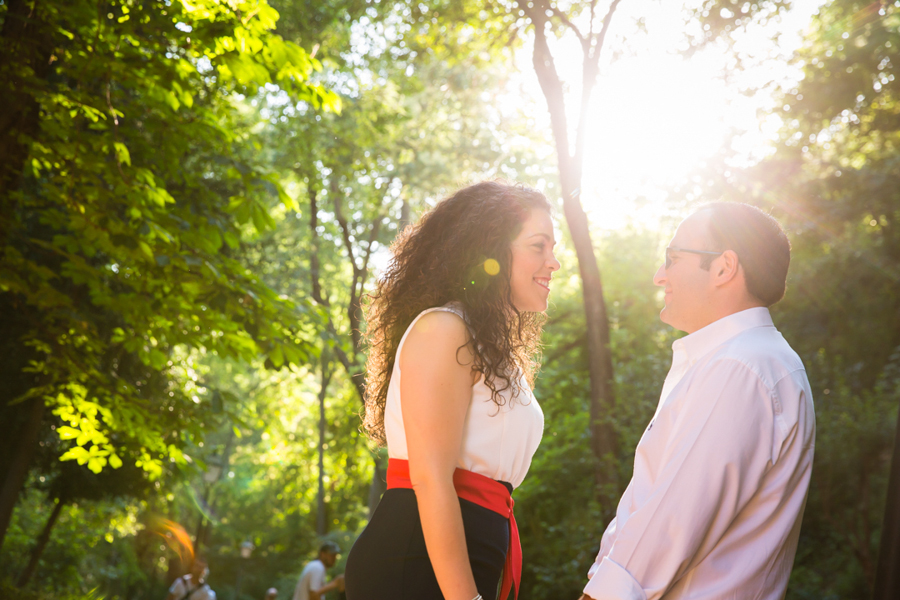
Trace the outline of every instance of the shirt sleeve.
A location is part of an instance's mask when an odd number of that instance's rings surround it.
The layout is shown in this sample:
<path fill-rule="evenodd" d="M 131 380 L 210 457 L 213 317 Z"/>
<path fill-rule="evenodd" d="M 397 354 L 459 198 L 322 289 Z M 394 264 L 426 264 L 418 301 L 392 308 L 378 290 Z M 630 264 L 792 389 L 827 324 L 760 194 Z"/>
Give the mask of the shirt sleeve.
<path fill-rule="evenodd" d="M 177 600 L 178 600 L 185 594 L 185 589 L 183 583 L 183 579 L 179 576 L 173 583 L 168 590 L 170 594 L 174 594 Z"/>
<path fill-rule="evenodd" d="M 294 594 L 293 592 L 292 600 L 299 600 L 301 596 L 301 591 L 306 583 L 306 577 L 302 573 L 295 587 Z"/>
<path fill-rule="evenodd" d="M 613 544 L 594 570 L 583 592 L 595 600 L 656 600 L 709 552 L 757 490 L 762 479 L 773 463 L 772 450 L 777 428 L 771 394 L 756 374 L 738 360 L 722 359 L 707 367 L 686 392 L 685 401 L 671 418 L 669 429 L 657 427 L 648 443 L 653 449 L 654 468 L 639 473 L 637 465 L 633 479 L 635 504 L 626 521 L 617 523 Z"/>
<path fill-rule="evenodd" d="M 326 574 L 326 570 L 323 564 L 319 563 L 316 568 L 312 570 L 311 574 L 309 588 L 316 591 L 325 585 Z"/>

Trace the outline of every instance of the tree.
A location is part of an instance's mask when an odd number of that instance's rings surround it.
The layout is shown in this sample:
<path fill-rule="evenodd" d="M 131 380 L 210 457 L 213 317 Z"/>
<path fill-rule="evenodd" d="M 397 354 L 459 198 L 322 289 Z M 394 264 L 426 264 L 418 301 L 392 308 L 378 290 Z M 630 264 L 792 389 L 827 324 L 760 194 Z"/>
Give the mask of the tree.
<path fill-rule="evenodd" d="M 48 498 L 53 500 L 53 508 L 29 555 L 28 563 L 19 575 L 16 584 L 19 588 L 26 586 L 36 571 L 41 557 L 50 539 L 51 534 L 63 508 L 68 504 L 80 501 L 96 502 L 119 497 L 139 498 L 145 496 L 152 488 L 152 484 L 144 471 L 131 464 L 126 464 L 120 469 L 107 469 L 98 474 L 92 472 L 86 467 L 71 462 L 59 463 L 57 453 L 51 453 L 46 458 L 53 462 L 44 465 L 47 470 L 56 471 L 48 480 Z"/>
<path fill-rule="evenodd" d="M 189 416 L 196 403 L 176 384 L 161 397 L 147 395 L 145 384 L 154 377 L 168 379 L 177 368 L 172 350 L 184 346 L 244 358 L 276 352 L 299 364 L 311 353 L 317 318 L 307 303 L 284 301 L 236 260 L 241 251 L 240 224 L 250 220 L 261 230 L 272 224 L 264 206 L 272 195 L 291 203 L 267 174 L 235 160 L 235 149 L 246 141 L 230 128 L 234 121 L 233 96 L 269 83 L 317 106 L 336 107 L 336 96 L 308 80 L 318 64 L 302 48 L 271 33 L 278 14 L 262 0 L 222 4 L 212 1 L 150 5 L 125 0 L 98 4 L 81 1 L 58 5 L 16 0 L 2 5 L 0 88 L 14 100 L 15 110 L 4 113 L 0 125 L 0 237 L 3 259 L 0 269 L 0 307 L 14 318 L 4 322 L 4 389 L 1 403 L 5 421 L 21 424 L 18 435 L 3 443 L 0 500 L 0 542 L 26 474 L 37 438 L 45 423 L 44 406 L 68 423 L 57 432 L 76 443 L 62 456 L 97 471 L 122 464 L 117 445 L 132 445 L 140 467 L 159 476 L 164 460 L 180 461 L 183 438 L 200 435 L 203 423 L 171 418 Z"/>

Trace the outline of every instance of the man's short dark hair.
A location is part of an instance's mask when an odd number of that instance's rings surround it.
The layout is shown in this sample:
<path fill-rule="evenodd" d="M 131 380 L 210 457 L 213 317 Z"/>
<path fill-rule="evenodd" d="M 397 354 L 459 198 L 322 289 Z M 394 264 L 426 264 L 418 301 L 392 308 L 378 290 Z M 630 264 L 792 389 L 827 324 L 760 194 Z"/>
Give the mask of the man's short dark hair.
<path fill-rule="evenodd" d="M 709 216 L 708 226 L 712 244 L 716 250 L 731 250 L 736 253 L 744 272 L 748 292 L 767 306 L 773 305 L 783 297 L 786 289 L 786 279 L 790 262 L 790 243 L 783 229 L 775 219 L 758 208 L 748 204 L 733 202 L 715 202 L 703 206 L 697 212 L 707 212 Z M 704 268 L 709 269 L 711 260 L 704 261 Z"/>
<path fill-rule="evenodd" d="M 336 543 L 332 541 L 325 541 L 320 545 L 319 550 L 320 553 L 325 552 L 336 554 L 340 554 L 341 550 L 340 546 Z"/>

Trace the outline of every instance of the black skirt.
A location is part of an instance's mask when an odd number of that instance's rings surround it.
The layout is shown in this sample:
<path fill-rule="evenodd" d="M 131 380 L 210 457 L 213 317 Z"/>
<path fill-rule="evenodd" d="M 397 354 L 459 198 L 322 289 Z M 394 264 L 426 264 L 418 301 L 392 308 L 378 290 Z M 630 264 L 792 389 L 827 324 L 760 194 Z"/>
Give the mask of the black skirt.
<path fill-rule="evenodd" d="M 352 548 L 347 559 L 345 574 L 346 596 L 348 600 L 443 600 L 425 545 L 415 494 L 411 489 L 396 488 L 385 492 L 371 520 Z M 485 600 L 496 598 L 509 544 L 509 521 L 495 512 L 466 500 L 459 499 L 467 549 L 477 589 Z M 503 482 L 511 492 L 512 486 Z"/>

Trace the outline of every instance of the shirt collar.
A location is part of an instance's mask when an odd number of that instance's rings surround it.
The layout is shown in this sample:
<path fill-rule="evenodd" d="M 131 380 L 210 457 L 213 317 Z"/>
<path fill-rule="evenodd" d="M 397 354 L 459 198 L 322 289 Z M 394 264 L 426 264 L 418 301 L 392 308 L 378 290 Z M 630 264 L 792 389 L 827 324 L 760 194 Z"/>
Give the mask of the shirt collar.
<path fill-rule="evenodd" d="M 674 355 L 684 354 L 684 358 L 692 363 L 723 343 L 746 330 L 758 327 L 775 327 L 767 307 L 753 307 L 724 317 L 710 324 L 695 332 L 675 341 L 672 346 Z"/>

